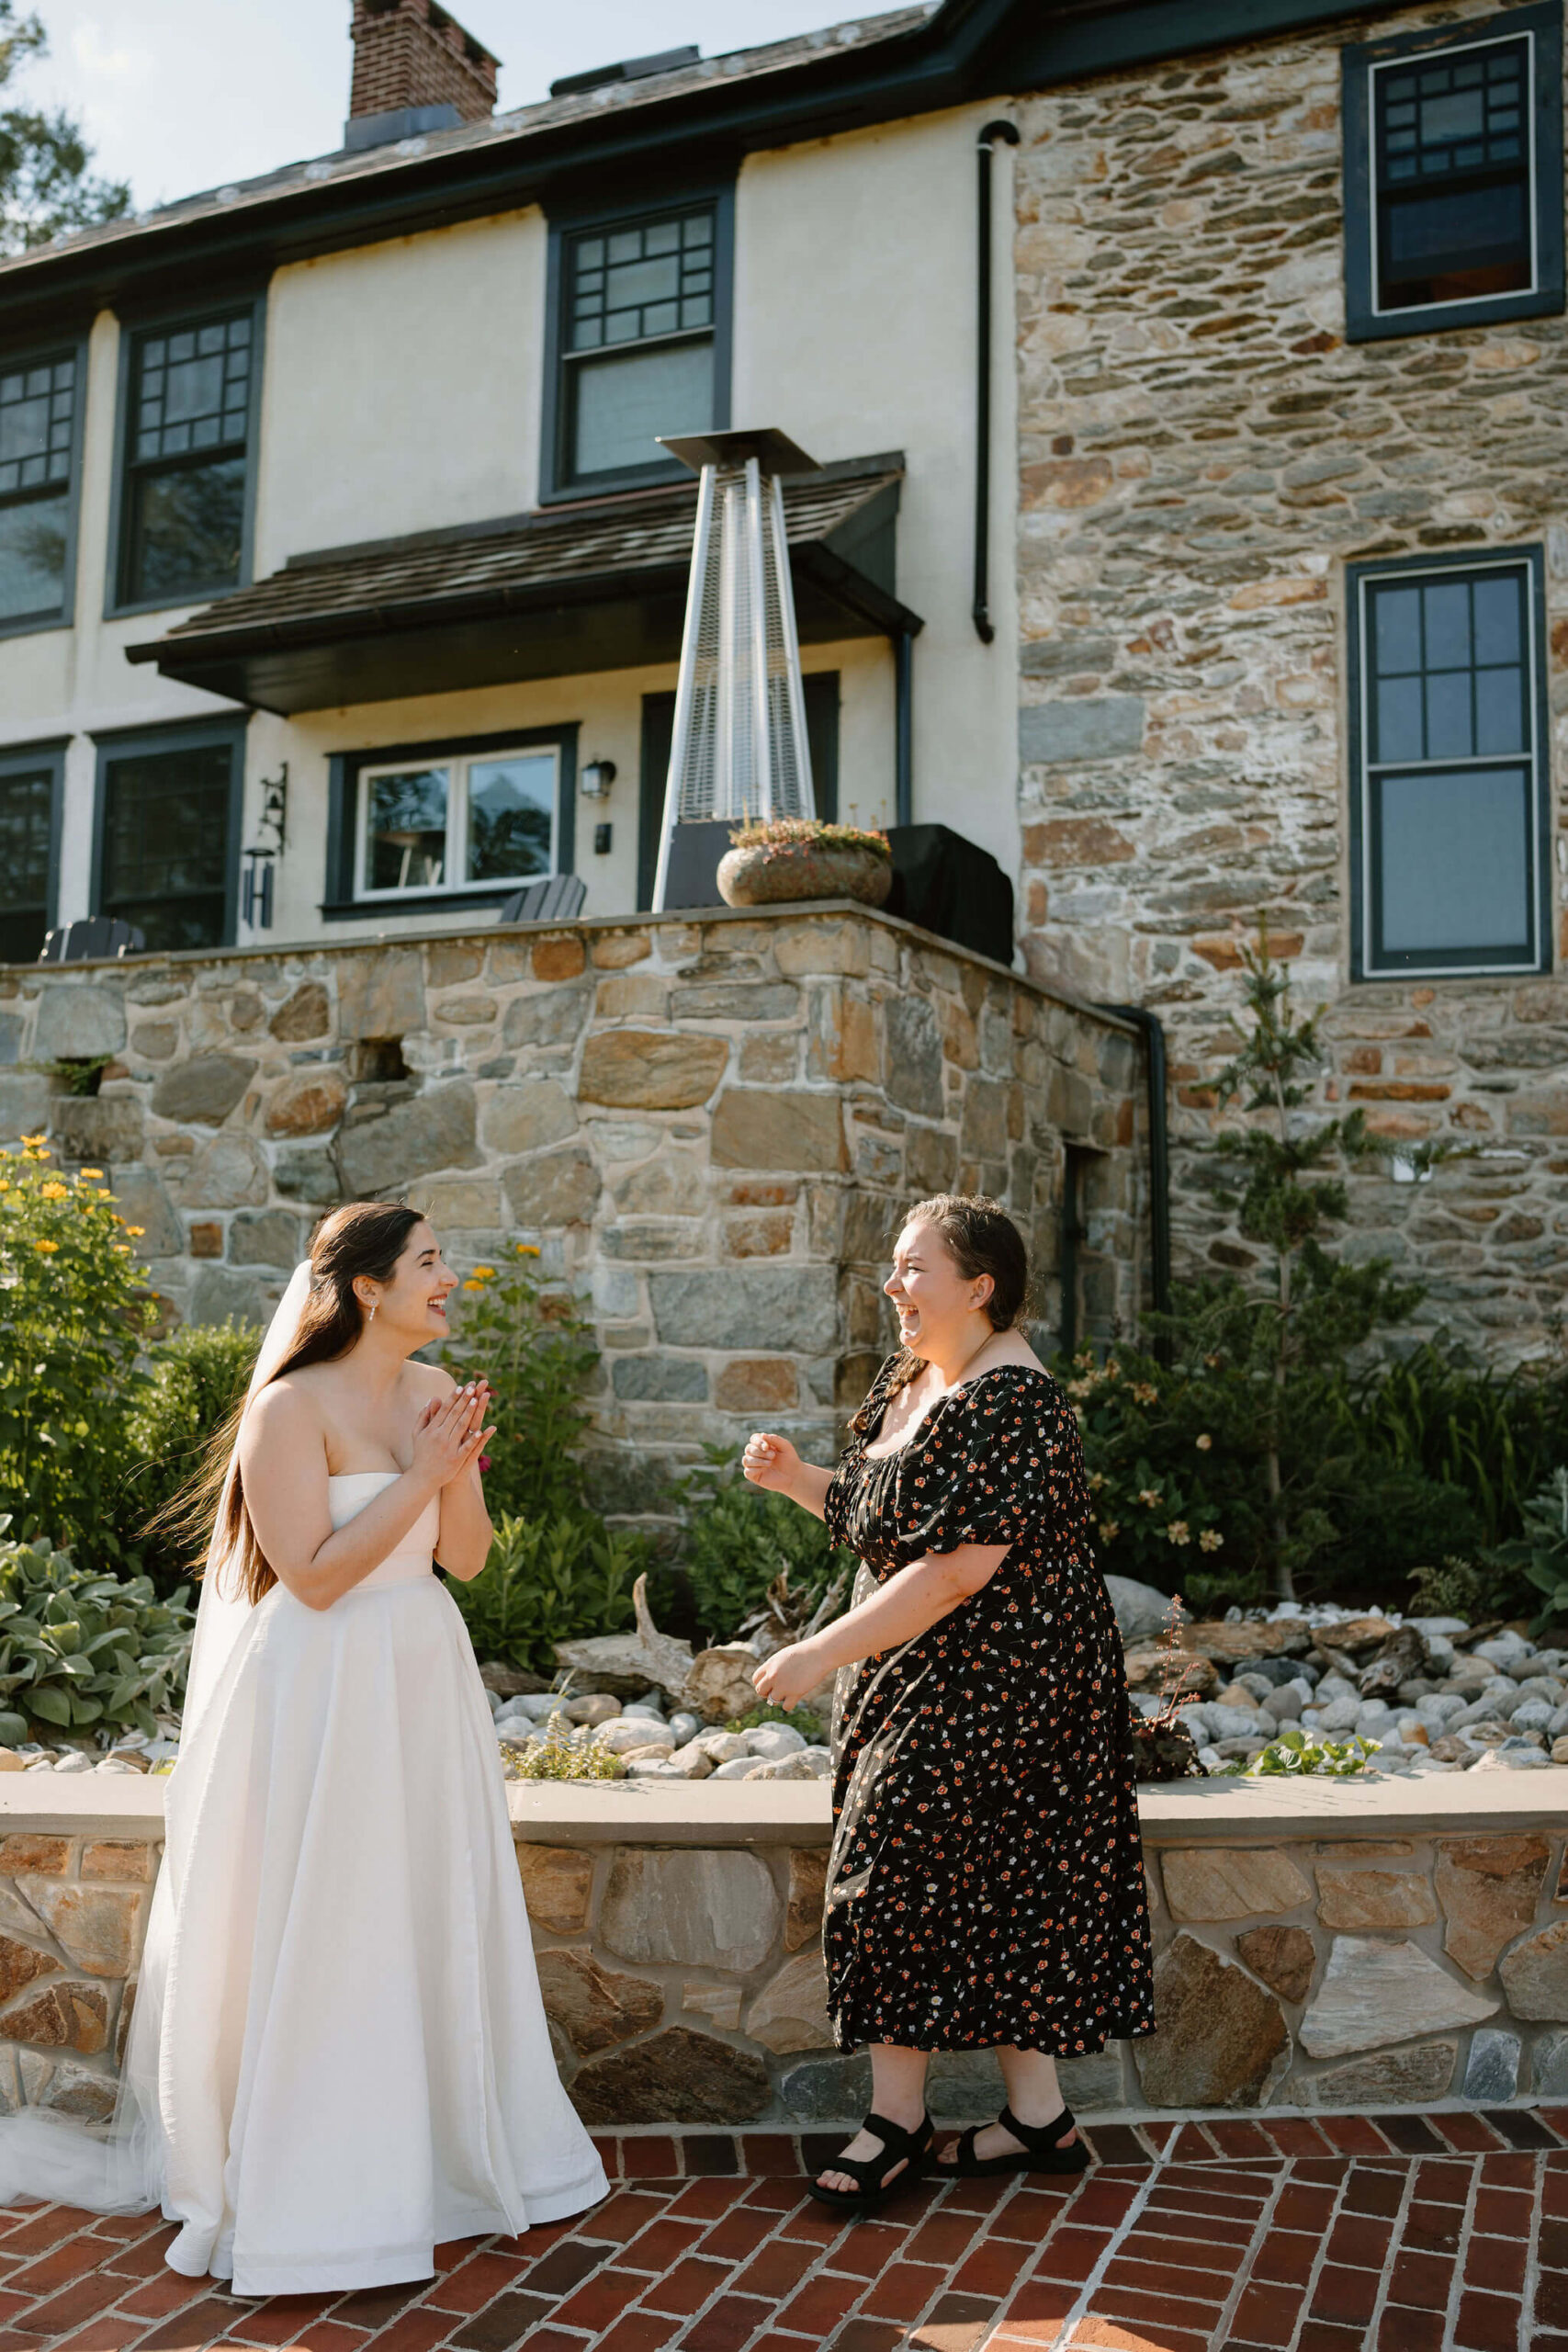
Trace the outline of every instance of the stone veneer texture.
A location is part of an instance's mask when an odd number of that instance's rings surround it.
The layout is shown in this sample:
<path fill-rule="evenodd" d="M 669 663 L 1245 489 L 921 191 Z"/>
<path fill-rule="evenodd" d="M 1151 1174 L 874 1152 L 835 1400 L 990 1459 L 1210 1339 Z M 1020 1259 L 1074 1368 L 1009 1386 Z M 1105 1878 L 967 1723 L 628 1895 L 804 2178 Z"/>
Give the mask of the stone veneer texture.
<path fill-rule="evenodd" d="M 454 1263 L 497 1262 L 522 1238 L 540 1244 L 544 1272 L 581 1295 L 603 1351 L 595 1406 L 594 1495 L 612 1512 L 655 1509 L 673 1468 L 766 1418 L 822 1457 L 890 1341 L 880 1285 L 903 1208 L 930 1192 L 982 1188 L 1005 1200 L 1032 1240 L 1046 1330 L 1057 1328 L 1055 1274 L 1065 1144 L 1089 1155 L 1080 1282 L 1085 1327 L 1107 1335 L 1136 1316 L 1146 1221 L 1139 1046 L 1125 1025 L 864 910 L 781 910 L 742 919 L 642 919 L 409 941 L 144 958 L 54 970 L 0 966 L 0 1141 L 45 1126 L 63 1161 L 103 1166 L 172 1320 L 265 1315 L 322 1211 L 349 1197 L 404 1194 L 428 1211 Z M 33 1065 L 108 1055 L 96 1095 L 71 1095 Z"/>
<path fill-rule="evenodd" d="M 1568 1895 L 1560 1828 L 1395 1837 L 1148 1847 L 1159 2032 L 1062 2067 L 1070 2103 L 1086 2113 L 1122 2109 L 1359 2109 L 1462 2099 L 1493 2109 L 1518 2098 L 1568 2097 Z M 832 2052 L 819 1948 L 826 1842 L 773 1843 L 774 1830 L 750 1846 L 517 1842 L 556 2060 L 585 2119 L 598 2126 L 837 2123 L 869 2103 L 869 2062 Z M 0 2113 L 26 2099 L 98 2120 L 112 2108 L 124 1981 L 138 1950 L 159 1848 L 145 1838 L 62 1834 L 0 1837 Z M 953 2052 L 933 2061 L 932 2112 L 956 2120 L 995 2113 L 1001 2096 L 994 2058 Z"/>
<path fill-rule="evenodd" d="M 1423 1315 L 1504 1357 L 1540 1350 L 1563 1294 L 1568 1239 L 1560 1181 L 1568 1169 L 1568 983 L 1561 978 L 1348 982 L 1345 561 L 1544 547 L 1554 697 L 1561 709 L 1568 655 L 1568 523 L 1561 464 L 1568 394 L 1568 329 L 1560 316 L 1349 345 L 1345 342 L 1339 75 L 1347 41 L 1508 17 L 1492 0 L 1460 0 L 1263 40 L 1026 98 L 1016 161 L 1023 936 L 1030 969 L 1094 997 L 1138 1000 L 1168 1023 L 1176 1086 L 1174 1176 L 1178 1268 L 1243 1267 L 1254 1255 L 1214 1195 L 1201 1147 L 1214 1121 L 1202 1084 L 1234 1051 L 1241 944 L 1264 915 L 1306 1009 L 1326 1002 L 1325 1102 L 1361 1108 L 1394 1144 L 1438 1136 L 1480 1149 L 1418 1187 L 1369 1172 L 1352 1189 L 1358 1235 L 1430 1285 Z M 1568 949 L 1555 858 L 1556 954 Z"/>

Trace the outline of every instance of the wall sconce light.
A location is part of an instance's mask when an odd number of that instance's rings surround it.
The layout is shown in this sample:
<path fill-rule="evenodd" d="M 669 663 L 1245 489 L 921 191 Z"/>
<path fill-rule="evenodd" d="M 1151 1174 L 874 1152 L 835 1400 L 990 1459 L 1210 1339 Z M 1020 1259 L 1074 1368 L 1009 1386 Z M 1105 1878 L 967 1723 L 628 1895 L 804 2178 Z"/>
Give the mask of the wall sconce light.
<path fill-rule="evenodd" d="M 596 799 L 607 798 L 616 775 L 616 768 L 614 762 L 604 759 L 597 759 L 585 763 L 581 772 L 580 789 L 584 797 Z"/>

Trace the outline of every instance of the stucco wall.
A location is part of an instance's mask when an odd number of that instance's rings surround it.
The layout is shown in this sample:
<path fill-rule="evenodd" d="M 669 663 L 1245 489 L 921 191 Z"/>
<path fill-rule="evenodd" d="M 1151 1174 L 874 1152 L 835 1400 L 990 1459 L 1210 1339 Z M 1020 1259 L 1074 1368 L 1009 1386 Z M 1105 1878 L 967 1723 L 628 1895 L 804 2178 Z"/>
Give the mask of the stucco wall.
<path fill-rule="evenodd" d="M 1177 1252 L 1189 1268 L 1247 1262 L 1194 1150 L 1213 1125 L 1200 1085 L 1234 1050 L 1239 943 L 1266 914 L 1277 951 L 1292 959 L 1301 1006 L 1328 1005 L 1326 1102 L 1364 1106 L 1374 1127 L 1394 1141 L 1444 1136 L 1478 1152 L 1417 1189 L 1374 1175 L 1357 1180 L 1354 1214 L 1365 1238 L 1431 1284 L 1424 1317 L 1508 1354 L 1540 1348 L 1568 1276 L 1568 1238 L 1558 1200 L 1567 1114 L 1568 986 L 1558 978 L 1349 982 L 1345 569 L 1349 559 L 1534 545 L 1546 548 L 1554 700 L 1562 707 L 1568 656 L 1568 525 L 1562 465 L 1568 334 L 1562 316 L 1351 345 L 1344 341 L 1339 51 L 1373 27 L 1353 22 L 1030 98 L 1016 166 L 1023 916 L 1028 967 L 1070 986 L 1156 1007 L 1170 1030 L 1175 1086 Z M 1506 17 L 1490 6 L 1441 5 L 1378 16 L 1378 35 Z M 1561 955 L 1564 880 L 1554 857 L 1552 889 Z"/>
<path fill-rule="evenodd" d="M 1010 1204 L 1032 1241 L 1046 1330 L 1057 1327 L 1056 1253 L 1065 1143 L 1095 1151 L 1081 1275 L 1085 1326 L 1107 1335 L 1136 1316 L 1146 1227 L 1138 1047 L 1127 1028 L 891 920 L 838 903 L 723 919 L 521 927 L 421 940 L 0 971 L 0 1142 L 47 1125 L 62 1161 L 103 1165 L 170 1317 L 206 1321 L 266 1313 L 320 1214 L 344 1198 L 405 1195 L 427 1209 L 455 1265 L 496 1261 L 520 1238 L 541 1244 L 544 1271 L 582 1295 L 603 1347 L 592 1486 L 606 1510 L 649 1510 L 705 1441 L 735 1442 L 762 1411 L 821 1458 L 888 1343 L 880 1282 L 903 1207 L 939 1188 L 987 1189 Z M 110 1054 L 96 1096 L 68 1096 L 32 1064 Z M 388 1075 L 393 1040 L 407 1074 Z"/>

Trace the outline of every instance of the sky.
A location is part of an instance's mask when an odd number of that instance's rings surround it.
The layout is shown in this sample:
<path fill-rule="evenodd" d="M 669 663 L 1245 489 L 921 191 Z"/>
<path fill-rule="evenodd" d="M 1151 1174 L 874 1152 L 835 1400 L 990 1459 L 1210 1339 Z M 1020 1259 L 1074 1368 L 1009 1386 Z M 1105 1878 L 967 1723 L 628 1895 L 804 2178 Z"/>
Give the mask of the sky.
<path fill-rule="evenodd" d="M 63 104 L 83 121 L 100 172 L 130 181 L 137 209 L 255 175 L 286 163 L 331 152 L 340 144 L 350 80 L 349 0 L 33 0 L 49 31 L 51 55 L 12 87 L 25 104 Z M 604 63 L 695 41 L 704 55 L 720 54 L 854 17 L 851 0 L 447 0 L 453 15 L 501 61 L 501 109 L 544 98 L 552 79 Z"/>

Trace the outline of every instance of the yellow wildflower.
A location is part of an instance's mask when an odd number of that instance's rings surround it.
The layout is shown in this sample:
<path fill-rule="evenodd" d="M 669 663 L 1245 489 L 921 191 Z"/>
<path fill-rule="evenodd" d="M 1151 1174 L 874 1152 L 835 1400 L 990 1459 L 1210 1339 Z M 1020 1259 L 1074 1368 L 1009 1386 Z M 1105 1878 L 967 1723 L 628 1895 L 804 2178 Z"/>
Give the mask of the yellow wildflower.
<path fill-rule="evenodd" d="M 57 1181 L 52 1181 L 40 1187 L 39 1198 L 48 1201 L 62 1200 L 70 1197 L 68 1187 Z"/>
<path fill-rule="evenodd" d="M 1184 1546 L 1190 1541 L 1190 1532 L 1188 1521 L 1177 1520 L 1169 1523 L 1166 1532 L 1168 1540 L 1177 1546 Z"/>
<path fill-rule="evenodd" d="M 518 1243 L 516 1247 L 516 1254 L 527 1257 L 537 1257 L 541 1254 L 539 1245 L 525 1243 Z"/>
<path fill-rule="evenodd" d="M 98 1190 L 97 1196 L 100 1200 L 108 1200 L 114 1197 L 112 1192 L 107 1188 Z"/>
<path fill-rule="evenodd" d="M 1212 1553 L 1222 1547 L 1224 1540 L 1222 1533 L 1213 1529 L 1205 1529 L 1199 1533 L 1199 1545 L 1201 1550 Z"/>
<path fill-rule="evenodd" d="M 130 1244 L 126 1243 L 113 1245 L 113 1254 L 131 1254 Z"/>
<path fill-rule="evenodd" d="M 125 1229 L 130 1236 L 140 1238 L 145 1235 L 146 1228 L 136 1225 L 126 1225 Z"/>
<path fill-rule="evenodd" d="M 1139 1491 L 1138 1500 L 1150 1509 L 1158 1508 L 1164 1499 L 1158 1489 L 1146 1488 Z"/>
<path fill-rule="evenodd" d="M 47 1129 L 31 1135 L 24 1134 L 20 1139 L 24 1147 L 30 1148 L 41 1146 L 47 1142 Z"/>
<path fill-rule="evenodd" d="M 33 1246 L 40 1254 L 51 1255 L 58 1252 L 59 1243 L 50 1239 L 38 1239 Z"/>
<path fill-rule="evenodd" d="M 1198 1435 L 1195 1440 L 1195 1445 L 1198 1450 L 1206 1452 L 1212 1449 L 1213 1440 L 1211 1433 L 1204 1432 Z"/>
<path fill-rule="evenodd" d="M 467 1292 L 473 1293 L 482 1291 L 484 1284 L 477 1280 L 468 1279 L 464 1281 L 461 1286 Z"/>
<path fill-rule="evenodd" d="M 101 1180 L 105 1174 L 104 1170 L 97 1168 L 85 1167 L 78 1171 L 79 1181 L 95 1180 Z"/>
<path fill-rule="evenodd" d="M 493 1277 L 497 1271 L 494 1267 L 484 1265 L 477 1265 L 472 1270 L 473 1278 L 477 1281 L 481 1282 Z"/>

